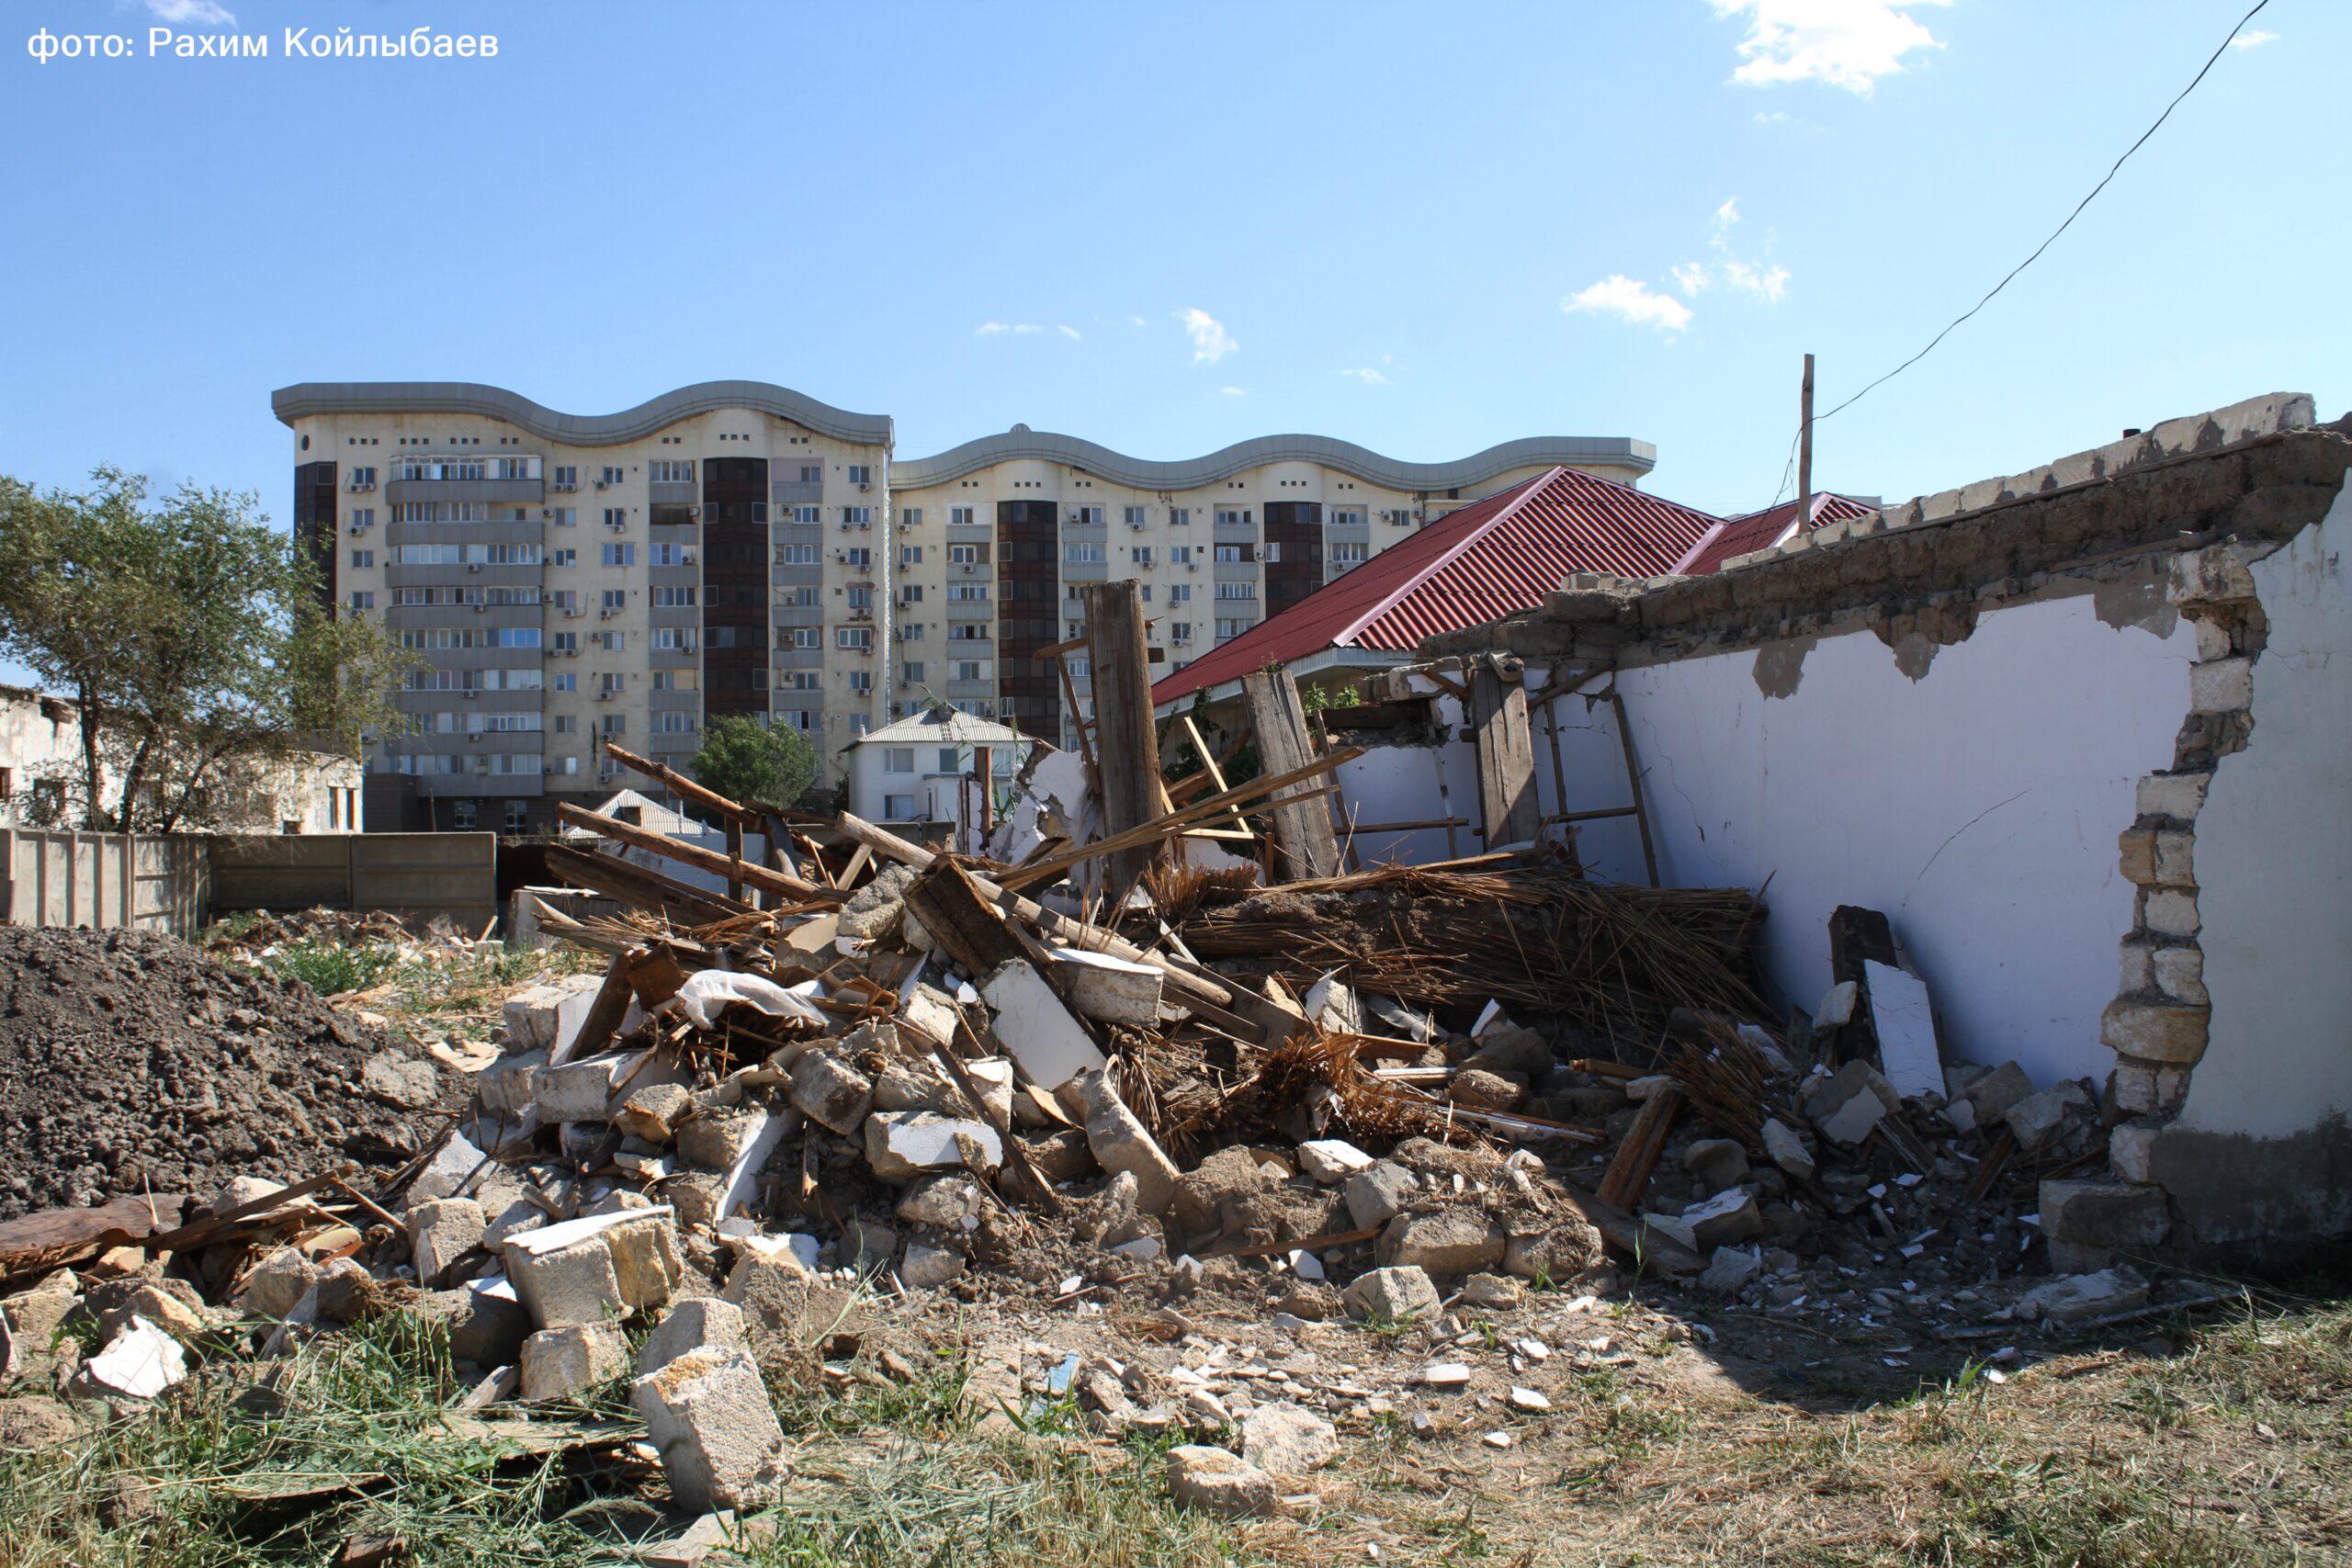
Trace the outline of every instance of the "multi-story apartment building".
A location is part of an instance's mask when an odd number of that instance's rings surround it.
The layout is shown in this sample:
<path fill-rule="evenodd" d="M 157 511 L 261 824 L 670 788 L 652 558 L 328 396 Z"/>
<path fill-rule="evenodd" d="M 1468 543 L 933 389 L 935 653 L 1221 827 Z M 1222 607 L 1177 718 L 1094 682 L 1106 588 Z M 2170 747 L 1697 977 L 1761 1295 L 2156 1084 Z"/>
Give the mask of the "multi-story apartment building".
<path fill-rule="evenodd" d="M 707 716 L 743 712 L 808 731 L 832 778 L 858 735 L 941 701 L 1063 743 L 1091 707 L 1083 659 L 1069 667 L 1080 714 L 1071 715 L 1059 674 L 1035 650 L 1082 634 L 1078 584 L 1133 577 L 1148 600 L 1153 647 L 1175 669 L 1455 507 L 1559 465 L 1634 484 L 1655 464 L 1654 448 L 1628 438 L 1526 437 L 1448 463 L 1405 463 L 1329 437 L 1269 435 L 1182 462 L 1152 462 L 1021 425 L 922 459 L 893 462 L 890 419 L 847 412 L 777 386 L 736 380 L 685 387 L 617 415 L 563 415 L 502 389 L 462 383 L 304 383 L 273 394 L 273 411 L 296 434 L 295 530 L 328 567 L 329 592 L 349 613 L 376 614 L 421 660 L 400 701 L 418 723 L 370 758 L 368 826 L 531 829 L 552 818 L 552 800 L 608 793 L 617 776 L 599 764 L 602 736 L 683 766 Z"/>

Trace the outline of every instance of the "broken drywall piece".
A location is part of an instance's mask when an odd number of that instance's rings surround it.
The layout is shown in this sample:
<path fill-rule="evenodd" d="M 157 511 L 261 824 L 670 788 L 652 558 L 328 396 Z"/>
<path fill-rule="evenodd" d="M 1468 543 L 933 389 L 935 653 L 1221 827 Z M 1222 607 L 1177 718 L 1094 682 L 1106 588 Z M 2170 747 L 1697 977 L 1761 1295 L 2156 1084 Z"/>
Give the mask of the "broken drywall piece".
<path fill-rule="evenodd" d="M 1060 947 L 1050 950 L 1068 988 L 1071 1005 L 1082 1015 L 1101 1021 L 1152 1026 L 1158 1022 L 1163 980 L 1160 969 L 1091 951 Z"/>
<path fill-rule="evenodd" d="M 140 1399 L 153 1399 L 181 1382 L 186 1376 L 186 1354 L 178 1342 L 143 1316 L 133 1314 L 129 1325 L 99 1353 L 85 1365 L 90 1381 L 111 1392 Z"/>
<path fill-rule="evenodd" d="M 1050 1090 L 1103 1065 L 1105 1057 L 1046 982 L 1027 961 L 1015 959 L 1000 965 L 985 981 L 981 992 L 996 1015 L 997 1035 L 1032 1081 Z"/>
<path fill-rule="evenodd" d="M 1905 971 L 1872 960 L 1865 960 L 1862 966 L 1872 1021 L 1878 1040 L 1882 1072 L 1903 1098 L 1941 1094 L 1946 1087 L 1928 993 L 1924 980 Z"/>
<path fill-rule="evenodd" d="M 830 1021 L 825 1013 L 776 983 L 754 976 L 721 970 L 705 970 L 689 976 L 672 999 L 698 1029 L 714 1028 L 715 1014 L 729 1003 L 743 1002 L 770 1016 L 791 1018 L 825 1028 Z"/>

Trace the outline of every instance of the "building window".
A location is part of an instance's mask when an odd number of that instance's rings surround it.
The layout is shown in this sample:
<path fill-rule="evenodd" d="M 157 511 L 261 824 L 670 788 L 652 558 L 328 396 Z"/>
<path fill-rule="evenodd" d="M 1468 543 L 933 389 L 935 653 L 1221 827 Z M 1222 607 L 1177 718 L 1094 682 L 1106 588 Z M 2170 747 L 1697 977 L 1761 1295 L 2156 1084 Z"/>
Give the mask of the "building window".
<path fill-rule="evenodd" d="M 870 584 L 851 585 L 846 592 L 846 599 L 849 608 L 854 612 L 871 612 L 873 598 L 873 590 Z"/>
<path fill-rule="evenodd" d="M 1131 562 L 1135 565 L 1149 569 L 1154 563 L 1154 550 L 1149 547 L 1135 547 L 1130 549 Z"/>
<path fill-rule="evenodd" d="M 452 802 L 452 826 L 458 830 L 473 830 L 477 825 L 479 802 L 471 799 L 458 799 Z"/>
<path fill-rule="evenodd" d="M 902 584 L 900 592 L 900 603 L 906 604 L 920 604 L 922 600 L 923 594 L 922 584 Z"/>
<path fill-rule="evenodd" d="M 842 521 L 844 526 L 869 527 L 871 523 L 872 508 L 865 506 L 843 506 L 842 510 Z"/>
<path fill-rule="evenodd" d="M 576 466 L 557 466 L 552 470 L 552 484 L 555 491 L 565 491 L 576 490 L 578 481 Z"/>
<path fill-rule="evenodd" d="M 949 509 L 948 522 L 951 526 L 966 526 L 974 525 L 977 521 L 975 508 L 968 506 L 956 506 Z"/>
<path fill-rule="evenodd" d="M 872 690 L 872 672 L 867 671 L 848 671 L 846 680 L 849 690 L 854 694 L 868 695 Z"/>
<path fill-rule="evenodd" d="M 820 629 L 813 627 L 802 627 L 793 629 L 793 649 L 803 650 L 815 650 L 820 648 Z"/>
<path fill-rule="evenodd" d="M 1067 564 L 1102 564 L 1106 558 L 1104 546 L 1100 543 L 1074 543 L 1065 545 L 1065 559 Z"/>
<path fill-rule="evenodd" d="M 1224 581 L 1216 584 L 1215 598 L 1220 601 L 1252 600 L 1257 599 L 1257 584 L 1253 581 Z"/>
<path fill-rule="evenodd" d="M 1337 570 L 1343 571 L 1366 561 L 1369 546 L 1361 542 L 1349 543 L 1341 542 L 1330 546 L 1330 560 Z"/>
<path fill-rule="evenodd" d="M 628 543 L 608 543 L 602 547 L 602 564 L 607 568 L 623 568 L 633 567 L 636 563 L 636 545 Z"/>
<path fill-rule="evenodd" d="M 601 716 L 599 726 L 600 734 L 607 738 L 623 736 L 627 733 L 626 716 L 617 714 L 608 714 Z"/>
<path fill-rule="evenodd" d="M 1221 526 L 1250 525 L 1252 518 L 1251 511 L 1244 509 L 1216 509 L 1214 520 L 1216 525 Z"/>
<path fill-rule="evenodd" d="M 958 623 L 948 626 L 948 641 L 981 641 L 989 640 L 989 628 L 985 623 Z"/>
<path fill-rule="evenodd" d="M 842 649 L 863 651 L 871 651 L 873 632 L 871 627 L 837 627 L 835 647 Z"/>
<path fill-rule="evenodd" d="M 885 748 L 885 771 L 890 773 L 908 773 L 912 772 L 914 767 L 914 750 L 910 748 Z"/>
<path fill-rule="evenodd" d="M 607 614 L 618 613 L 626 607 L 627 591 L 618 589 L 606 589 L 602 592 L 602 610 Z"/>
<path fill-rule="evenodd" d="M 1171 545 L 1168 550 L 1168 558 L 1170 565 L 1190 565 L 1193 558 L 1192 547 L 1182 545 Z"/>
<path fill-rule="evenodd" d="M 885 796 L 885 818 L 890 820 L 903 822 L 915 820 L 917 814 L 916 796 L 910 794 L 893 794 Z"/>
<path fill-rule="evenodd" d="M 510 833 L 519 833 L 525 830 L 527 823 L 527 801 L 521 799 L 510 799 L 503 803 L 503 816 L 504 830 Z"/>
<path fill-rule="evenodd" d="M 624 469 L 616 466 L 606 466 L 602 468 L 599 484 L 605 487 L 618 486 L 624 482 L 625 478 Z"/>
<path fill-rule="evenodd" d="M 695 480 L 695 463 L 690 459 L 658 459 L 648 463 L 649 481 L 655 483 L 692 483 Z"/>
<path fill-rule="evenodd" d="M 350 553 L 350 563 L 352 568 L 357 570 L 366 570 L 372 569 L 374 565 L 374 551 L 370 549 L 353 549 Z"/>
<path fill-rule="evenodd" d="M 375 606 L 375 593 L 369 591 L 354 591 L 350 595 L 350 608 L 355 611 L 371 611 Z"/>
<path fill-rule="evenodd" d="M 850 465 L 847 471 L 849 483 L 865 487 L 871 480 L 870 467 L 864 465 Z"/>
<path fill-rule="evenodd" d="M 577 525 L 577 508 L 572 506 L 561 506 L 551 509 L 551 523 L 557 526 L 569 527 Z"/>
<path fill-rule="evenodd" d="M 548 559 L 551 566 L 561 568 L 570 568 L 577 565 L 577 552 L 575 548 L 568 547 L 560 547 L 550 551 Z"/>
<path fill-rule="evenodd" d="M 923 513 L 921 507 L 901 508 L 899 515 L 902 526 L 910 528 L 918 527 L 922 525 Z M 919 549 L 915 558 L 920 559 Z"/>
<path fill-rule="evenodd" d="M 919 566 L 922 560 L 922 547 L 919 546 L 906 546 L 901 547 L 900 558 L 900 566 Z"/>

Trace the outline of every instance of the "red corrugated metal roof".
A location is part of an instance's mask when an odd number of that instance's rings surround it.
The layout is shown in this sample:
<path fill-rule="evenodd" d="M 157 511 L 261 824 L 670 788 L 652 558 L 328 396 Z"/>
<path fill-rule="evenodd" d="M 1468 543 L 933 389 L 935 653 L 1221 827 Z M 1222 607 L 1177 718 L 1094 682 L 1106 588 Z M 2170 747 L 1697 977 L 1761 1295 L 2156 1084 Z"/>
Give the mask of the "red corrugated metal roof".
<path fill-rule="evenodd" d="M 1799 502 L 1793 499 L 1772 507 L 1729 519 L 1718 525 L 1674 570 L 1683 575 L 1702 575 L 1718 571 L 1730 558 L 1773 547 L 1792 531 Z M 1875 508 L 1833 492 L 1816 492 L 1811 526 L 1815 527 L 1864 514 Z"/>
<path fill-rule="evenodd" d="M 1541 604 L 1573 571 L 1606 571 L 1636 578 L 1666 573 L 1719 524 L 1716 518 L 1622 484 L 1563 467 L 1466 506 L 1381 552 L 1294 605 L 1154 684 L 1155 705 L 1334 646 L 1410 651 L 1429 636 L 1497 620 Z"/>

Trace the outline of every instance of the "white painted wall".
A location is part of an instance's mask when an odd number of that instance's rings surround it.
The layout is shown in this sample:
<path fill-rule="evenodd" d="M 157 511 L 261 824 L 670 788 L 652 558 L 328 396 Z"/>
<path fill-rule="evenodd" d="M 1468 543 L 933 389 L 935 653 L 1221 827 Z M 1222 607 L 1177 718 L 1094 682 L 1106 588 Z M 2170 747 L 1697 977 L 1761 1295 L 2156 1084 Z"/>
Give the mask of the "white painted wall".
<path fill-rule="evenodd" d="M 2282 1137 L 2352 1111 L 2352 962 L 2347 962 L 2347 917 L 2352 917 L 2352 840 L 2341 819 L 2352 789 L 2352 604 L 2345 592 L 2343 553 L 2352 539 L 2352 490 L 2346 491 L 2324 520 L 2251 568 L 2268 622 L 2267 644 L 2253 666 L 2253 729 L 2246 750 L 2221 759 L 2194 829 L 2203 973 L 2212 1007 L 2210 1043 L 2195 1070 L 2177 1125 L 2199 1131 Z"/>
<path fill-rule="evenodd" d="M 2157 630 L 2102 624 L 2087 594 L 1989 611 L 1967 640 L 1940 649 L 1916 683 L 1872 632 L 1826 638 L 1807 650 L 1794 692 L 1771 699 L 1759 691 L 1754 649 L 1626 671 L 1621 679 L 1646 787 L 1662 880 L 1670 886 L 1761 886 L 1770 878 L 1759 956 L 1788 998 L 1810 1010 L 1829 983 L 1826 919 L 1840 903 L 1882 909 L 1932 992 L 1950 1055 L 1992 1064 L 2014 1057 L 2040 1084 L 2082 1075 L 2103 1080 L 2113 1056 L 2098 1041 L 2098 1014 L 2116 993 L 2118 941 L 2131 929 L 2134 890 L 2118 873 L 2117 835 L 2133 820 L 2137 779 L 2169 763 L 2187 700 L 2195 637 L 2184 623 Z M 1571 809 L 1622 804 L 1630 797 L 1610 708 L 1555 699 Z M 1585 834 L 1583 850 L 1597 874 L 1629 882 L 1644 877 L 1631 825 L 1609 822 Z M 1536 723 L 1538 784 L 1552 794 L 1547 742 Z"/>

